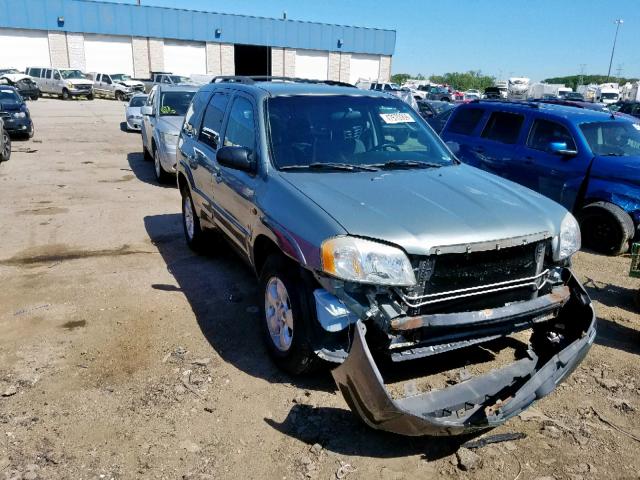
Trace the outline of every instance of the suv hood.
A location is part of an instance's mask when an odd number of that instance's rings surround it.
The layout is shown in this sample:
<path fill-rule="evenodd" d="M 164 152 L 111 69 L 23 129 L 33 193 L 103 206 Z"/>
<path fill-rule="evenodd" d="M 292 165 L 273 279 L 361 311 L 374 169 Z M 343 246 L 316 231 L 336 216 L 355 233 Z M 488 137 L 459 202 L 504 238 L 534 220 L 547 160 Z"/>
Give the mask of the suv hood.
<path fill-rule="evenodd" d="M 463 164 L 433 169 L 382 170 L 378 172 L 342 172 L 320 173 L 293 172 L 281 173 L 284 178 L 328 213 L 351 235 L 373 238 L 396 244 L 411 254 L 429 254 L 431 247 L 466 244 L 504 239 L 545 232 L 555 236 L 566 211 L 562 206 L 524 187 Z"/>

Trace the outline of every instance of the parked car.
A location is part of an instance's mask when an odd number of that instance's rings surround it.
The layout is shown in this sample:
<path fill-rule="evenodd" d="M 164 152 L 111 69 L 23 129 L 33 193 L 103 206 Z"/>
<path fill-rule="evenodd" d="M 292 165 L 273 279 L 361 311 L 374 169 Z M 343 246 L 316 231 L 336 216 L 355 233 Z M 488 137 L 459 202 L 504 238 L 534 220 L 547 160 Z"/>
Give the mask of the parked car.
<path fill-rule="evenodd" d="M 583 94 L 576 92 L 568 92 L 562 97 L 566 100 L 573 101 L 585 101 Z"/>
<path fill-rule="evenodd" d="M 458 107 L 447 123 L 442 133 L 443 140 L 456 142 L 460 147 L 459 156 L 464 162 L 524 185 L 560 203 L 575 214 L 581 224 L 583 242 L 586 246 L 602 253 L 618 254 L 628 249 L 628 242 L 635 237 L 640 220 L 640 189 L 636 186 L 640 177 L 636 164 L 640 159 L 640 125 L 608 113 L 545 103 L 512 103 L 483 101 Z"/>
<path fill-rule="evenodd" d="M 101 96 L 107 98 L 113 98 L 119 101 L 124 101 L 130 99 L 133 94 L 137 92 L 144 92 L 144 83 L 132 80 L 128 75 L 122 74 L 111 74 L 92 72 L 87 74 L 87 78 L 94 80 L 94 95 Z"/>
<path fill-rule="evenodd" d="M 268 352 L 278 366 L 295 375 L 313 370 L 324 361 L 342 363 L 332 373 L 351 410 L 371 427 L 409 435 L 450 435 L 499 425 L 551 391 L 579 364 L 595 338 L 595 315 L 588 296 L 569 269 L 571 255 L 579 248 L 579 227 L 573 216 L 558 204 L 530 190 L 460 163 L 413 109 L 397 98 L 375 91 L 317 84 L 235 78 L 233 82 L 218 82 L 202 87 L 193 99 L 179 137 L 177 179 L 182 198 L 183 224 L 187 244 L 195 249 L 207 247 L 207 229 L 218 233 L 231 243 L 258 275 L 260 287 L 261 328 Z M 533 328 L 528 353 L 509 365 L 451 387 L 393 400 L 386 388 L 371 352 L 397 363 L 431 355 L 430 365 L 447 366 L 445 353 L 457 350 L 459 358 L 468 358 L 464 347 L 513 333 L 519 329 Z"/>
<path fill-rule="evenodd" d="M 623 102 L 617 109 L 617 113 L 629 115 L 640 119 L 640 102 L 636 101 L 631 101 L 629 102 Z"/>
<path fill-rule="evenodd" d="M 431 86 L 428 93 L 427 98 L 429 100 L 435 100 L 449 102 L 453 101 L 454 97 L 453 93 L 446 87 L 440 86 Z"/>
<path fill-rule="evenodd" d="M 141 129 L 143 152 L 146 160 L 154 160 L 154 169 L 158 182 L 163 183 L 169 180 L 176 170 L 176 149 L 178 141 L 178 136 L 186 113 L 197 87 L 189 86 L 177 86 L 160 84 L 153 87 L 148 97 L 145 105 L 141 107 L 142 119 Z"/>
<path fill-rule="evenodd" d="M 0 85 L 7 85 L 15 87 L 23 98 L 26 100 L 30 99 L 33 100 L 37 100 L 41 94 L 39 89 L 33 80 L 29 76 L 18 73 L 0 73 Z"/>
<path fill-rule="evenodd" d="M 24 100 L 15 88 L 10 86 L 0 85 L 0 103 L 2 106 L 2 111 L 5 115 L 3 128 L 11 135 L 27 138 L 31 138 L 34 134 L 34 127 L 29 110 Z"/>
<path fill-rule="evenodd" d="M 485 99 L 501 100 L 506 97 L 502 94 L 502 90 L 498 87 L 493 86 L 495 87 L 489 87 L 485 88 L 484 95 L 483 95 Z"/>
<path fill-rule="evenodd" d="M 449 102 L 426 100 L 418 101 L 419 111 L 421 115 L 437 133 L 440 133 L 456 104 Z"/>
<path fill-rule="evenodd" d="M 125 109 L 125 118 L 127 129 L 131 130 L 140 131 L 143 117 L 141 110 L 146 103 L 148 95 L 144 94 L 139 94 L 132 96 Z"/>
<path fill-rule="evenodd" d="M 86 78 L 84 74 L 78 69 L 57 68 L 28 67 L 25 73 L 31 77 L 37 85 L 43 94 L 56 95 L 65 100 L 67 100 L 73 97 L 84 96 L 89 100 L 93 100 L 93 81 Z"/>
<path fill-rule="evenodd" d="M 194 85 L 188 77 L 181 76 L 177 75 L 167 72 L 151 72 L 151 77 L 148 79 L 136 79 L 144 85 L 145 93 L 149 93 L 154 86 L 159 84 L 166 85 Z"/>
<path fill-rule="evenodd" d="M 10 137 L 8 133 L 4 128 L 4 119 L 8 117 L 7 113 L 3 112 L 3 107 L 0 103 L 0 163 L 4 161 L 8 161 L 11 156 L 11 141 Z"/>

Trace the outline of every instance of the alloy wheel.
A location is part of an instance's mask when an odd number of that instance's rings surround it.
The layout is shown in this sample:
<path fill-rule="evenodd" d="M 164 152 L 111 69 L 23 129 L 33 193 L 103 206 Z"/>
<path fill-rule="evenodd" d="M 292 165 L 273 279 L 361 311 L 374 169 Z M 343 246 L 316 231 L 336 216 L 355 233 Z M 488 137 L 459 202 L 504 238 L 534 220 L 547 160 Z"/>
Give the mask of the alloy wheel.
<path fill-rule="evenodd" d="M 293 336 L 293 313 L 291 308 L 291 304 L 288 292 L 283 282 L 278 277 L 271 277 L 267 283 L 265 291 L 265 318 L 272 342 L 276 348 L 282 352 L 287 352 L 291 347 Z"/>

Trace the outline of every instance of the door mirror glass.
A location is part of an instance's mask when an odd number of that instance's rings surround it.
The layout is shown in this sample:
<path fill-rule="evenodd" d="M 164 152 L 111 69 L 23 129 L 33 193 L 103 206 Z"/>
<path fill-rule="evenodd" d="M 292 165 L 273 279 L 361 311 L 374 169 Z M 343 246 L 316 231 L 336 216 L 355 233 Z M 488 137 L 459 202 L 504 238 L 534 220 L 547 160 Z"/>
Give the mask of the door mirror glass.
<path fill-rule="evenodd" d="M 253 153 L 249 148 L 238 146 L 229 146 L 220 148 L 217 152 L 216 157 L 218 163 L 223 166 L 234 169 L 249 172 L 253 172 L 255 169 L 255 164 L 253 160 Z"/>
<path fill-rule="evenodd" d="M 54 79 L 56 80 L 60 80 L 61 78 L 60 74 L 58 73 L 60 72 L 54 72 Z"/>
<path fill-rule="evenodd" d="M 152 108 L 150 105 L 146 105 L 141 108 L 141 114 L 147 116 L 153 115 L 152 114 Z"/>
<path fill-rule="evenodd" d="M 566 142 L 553 142 L 549 144 L 549 151 L 554 154 L 562 156 L 576 156 L 578 152 L 574 150 L 569 150 Z"/>
<path fill-rule="evenodd" d="M 460 151 L 460 145 L 456 142 L 451 141 L 447 141 L 446 144 L 451 152 L 455 155 L 457 155 Z"/>

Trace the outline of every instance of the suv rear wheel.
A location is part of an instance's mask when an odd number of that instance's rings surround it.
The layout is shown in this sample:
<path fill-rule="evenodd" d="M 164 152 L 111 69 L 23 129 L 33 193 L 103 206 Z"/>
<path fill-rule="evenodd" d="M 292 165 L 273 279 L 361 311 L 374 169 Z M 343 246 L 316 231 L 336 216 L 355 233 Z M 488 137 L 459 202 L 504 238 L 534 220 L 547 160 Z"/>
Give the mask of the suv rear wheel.
<path fill-rule="evenodd" d="M 634 235 L 634 226 L 633 221 L 629 215 L 619 207 L 613 204 L 601 201 L 592 203 L 584 207 L 579 215 L 581 231 L 584 246 L 600 253 L 611 255 L 618 255 L 624 252 L 628 249 L 628 242 Z"/>
<path fill-rule="evenodd" d="M 199 252 L 203 250 L 204 242 L 204 233 L 201 228 L 199 219 L 197 216 L 188 188 L 184 187 L 181 191 L 182 197 L 182 212 L 183 228 L 187 245 L 193 250 Z"/>
<path fill-rule="evenodd" d="M 260 288 L 263 298 L 260 303 L 261 307 L 262 328 L 264 340 L 268 351 L 275 364 L 284 371 L 296 375 L 308 373 L 319 368 L 322 362 L 312 349 L 310 342 L 312 315 L 310 301 L 310 296 L 305 287 L 305 283 L 295 269 L 280 255 L 272 255 L 266 261 L 260 275 Z"/>

